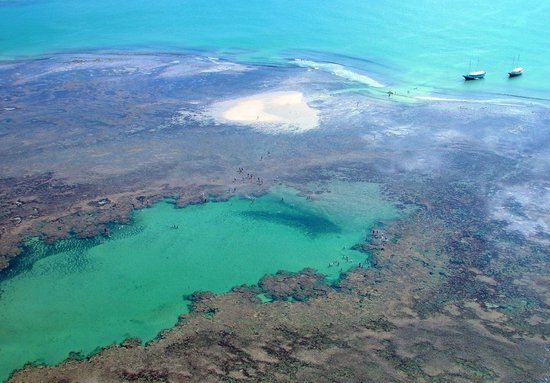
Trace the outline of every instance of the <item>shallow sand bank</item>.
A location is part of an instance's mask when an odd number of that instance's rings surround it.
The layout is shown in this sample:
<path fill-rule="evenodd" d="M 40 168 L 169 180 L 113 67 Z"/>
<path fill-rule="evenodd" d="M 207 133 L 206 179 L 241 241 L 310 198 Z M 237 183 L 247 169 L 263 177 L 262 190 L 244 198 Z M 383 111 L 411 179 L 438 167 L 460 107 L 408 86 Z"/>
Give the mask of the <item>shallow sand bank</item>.
<path fill-rule="evenodd" d="M 233 122 L 252 126 L 259 130 L 269 133 L 299 133 L 319 127 L 319 119 L 318 110 L 309 106 L 303 93 L 296 91 L 277 91 L 273 92 L 261 93 L 250 96 L 218 102 L 212 105 L 211 113 L 215 120 L 222 123 Z"/>

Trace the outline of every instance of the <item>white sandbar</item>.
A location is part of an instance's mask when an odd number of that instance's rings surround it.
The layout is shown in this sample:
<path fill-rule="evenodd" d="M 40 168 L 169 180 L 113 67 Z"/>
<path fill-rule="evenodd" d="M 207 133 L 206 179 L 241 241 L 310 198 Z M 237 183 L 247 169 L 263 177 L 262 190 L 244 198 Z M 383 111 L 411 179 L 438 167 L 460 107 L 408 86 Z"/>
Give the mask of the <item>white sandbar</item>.
<path fill-rule="evenodd" d="M 234 122 L 251 126 L 267 133 L 300 133 L 318 127 L 319 121 L 318 111 L 308 105 L 302 92 L 294 91 L 278 91 L 274 92 L 261 93 L 250 96 L 220 102 L 213 105 L 211 109 L 211 113 L 216 120 L 220 122 Z"/>

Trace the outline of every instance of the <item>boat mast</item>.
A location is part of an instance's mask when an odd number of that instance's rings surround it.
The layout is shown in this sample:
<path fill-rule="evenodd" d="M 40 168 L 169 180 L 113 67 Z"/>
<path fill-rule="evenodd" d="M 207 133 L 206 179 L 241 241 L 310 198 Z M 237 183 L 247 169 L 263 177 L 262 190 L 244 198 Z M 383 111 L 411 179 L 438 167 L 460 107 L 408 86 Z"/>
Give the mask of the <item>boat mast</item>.
<path fill-rule="evenodd" d="M 514 56 L 513 61 L 513 66 L 514 68 L 519 67 L 520 67 L 520 54 L 518 54 L 516 58 L 516 56 Z"/>

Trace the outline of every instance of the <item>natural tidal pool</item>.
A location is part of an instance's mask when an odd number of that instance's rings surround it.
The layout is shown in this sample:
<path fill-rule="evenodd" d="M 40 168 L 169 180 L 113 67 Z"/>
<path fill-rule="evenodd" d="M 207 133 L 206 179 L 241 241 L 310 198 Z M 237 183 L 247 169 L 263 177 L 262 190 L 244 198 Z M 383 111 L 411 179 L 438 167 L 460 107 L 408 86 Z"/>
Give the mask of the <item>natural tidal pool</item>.
<path fill-rule="evenodd" d="M 168 201 L 162 201 L 149 208 L 135 211 L 131 224 L 112 226 L 109 236 L 90 239 L 67 239 L 48 246 L 38 240 L 30 240 L 21 261 L 0 283 L 0 381 L 4 379 L 15 369 L 30 361 L 51 364 L 63 361 L 71 351 L 86 355 L 101 347 L 120 341 L 129 336 L 139 337 L 146 341 L 155 337 L 160 330 L 174 326 L 179 314 L 188 310 L 184 296 L 198 290 L 222 293 L 237 285 L 257 283 L 262 276 L 280 270 L 297 271 L 309 266 L 335 279 L 341 271 L 365 261 L 365 254 L 350 249 L 355 243 L 363 241 L 377 221 L 400 218 L 402 212 L 382 197 L 377 184 L 333 182 L 325 184 L 311 185 L 311 198 L 306 198 L 295 190 L 281 186 L 258 198 L 235 197 L 223 202 L 210 202 L 179 209 Z"/>

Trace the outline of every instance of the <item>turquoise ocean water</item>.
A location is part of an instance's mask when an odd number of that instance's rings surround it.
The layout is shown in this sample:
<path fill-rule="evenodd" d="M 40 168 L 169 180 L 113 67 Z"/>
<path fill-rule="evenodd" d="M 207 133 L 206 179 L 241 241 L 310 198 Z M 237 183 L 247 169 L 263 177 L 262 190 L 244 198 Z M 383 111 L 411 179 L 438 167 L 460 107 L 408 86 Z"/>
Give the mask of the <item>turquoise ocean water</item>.
<path fill-rule="evenodd" d="M 531 97 L 550 98 L 550 32 L 550 2 L 534 0 L 496 2 L 487 0 L 442 1 L 420 0 L 409 2 L 393 0 L 381 1 L 327 0 L 277 1 L 240 0 L 211 2 L 199 0 L 118 1 L 48 0 L 4 1 L 0 2 L 0 58 L 6 60 L 65 51 L 99 50 L 103 49 L 157 52 L 162 51 L 179 52 L 198 50 L 206 54 L 259 63 L 285 63 L 297 58 L 320 62 L 335 62 L 367 75 L 390 88 L 420 87 L 427 92 L 494 93 Z M 460 76 L 468 70 L 470 59 L 475 67 L 479 57 L 479 68 L 488 71 L 485 81 L 466 85 Z M 506 75 L 518 54 L 526 72 L 521 78 L 509 80 Z"/>

